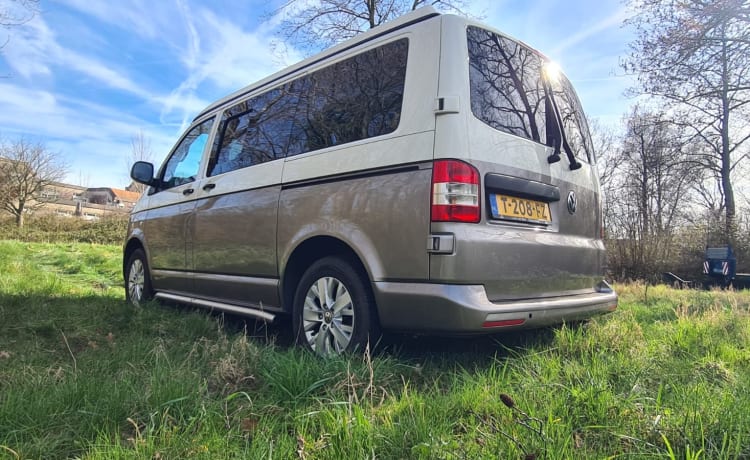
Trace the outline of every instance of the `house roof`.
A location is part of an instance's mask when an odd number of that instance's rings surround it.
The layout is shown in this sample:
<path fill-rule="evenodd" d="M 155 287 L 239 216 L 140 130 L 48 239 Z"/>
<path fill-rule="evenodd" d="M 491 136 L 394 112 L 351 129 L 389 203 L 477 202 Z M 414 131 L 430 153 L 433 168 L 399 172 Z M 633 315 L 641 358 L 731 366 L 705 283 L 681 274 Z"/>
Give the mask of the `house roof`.
<path fill-rule="evenodd" d="M 136 192 L 133 192 L 121 189 L 111 188 L 112 194 L 122 202 L 136 202 L 140 197 L 140 193 Z"/>

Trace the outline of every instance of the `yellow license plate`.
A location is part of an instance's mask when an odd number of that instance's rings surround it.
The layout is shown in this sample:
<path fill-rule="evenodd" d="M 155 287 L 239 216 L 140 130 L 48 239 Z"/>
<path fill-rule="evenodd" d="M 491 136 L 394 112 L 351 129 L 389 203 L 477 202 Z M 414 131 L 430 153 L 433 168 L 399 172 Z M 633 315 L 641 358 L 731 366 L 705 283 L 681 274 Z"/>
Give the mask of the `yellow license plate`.
<path fill-rule="evenodd" d="M 490 201 L 493 217 L 500 218 L 505 218 L 546 223 L 551 222 L 550 208 L 548 203 L 500 194 L 493 194 Z"/>

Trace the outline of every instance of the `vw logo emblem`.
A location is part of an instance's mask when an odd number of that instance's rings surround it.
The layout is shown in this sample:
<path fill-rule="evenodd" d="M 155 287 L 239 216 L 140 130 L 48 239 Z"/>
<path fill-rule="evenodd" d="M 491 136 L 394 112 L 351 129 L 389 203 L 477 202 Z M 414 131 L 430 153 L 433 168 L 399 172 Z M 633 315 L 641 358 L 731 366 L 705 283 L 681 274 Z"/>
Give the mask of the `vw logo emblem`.
<path fill-rule="evenodd" d="M 567 208 L 570 214 L 574 214 L 576 212 L 577 204 L 577 199 L 576 195 L 574 191 L 570 191 L 567 197 Z"/>

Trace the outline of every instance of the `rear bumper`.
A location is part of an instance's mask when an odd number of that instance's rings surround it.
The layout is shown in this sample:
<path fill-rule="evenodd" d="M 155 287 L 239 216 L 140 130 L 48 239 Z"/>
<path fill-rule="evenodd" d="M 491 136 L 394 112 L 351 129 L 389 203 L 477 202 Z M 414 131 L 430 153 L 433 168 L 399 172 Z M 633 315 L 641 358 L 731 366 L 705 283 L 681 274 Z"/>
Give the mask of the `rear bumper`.
<path fill-rule="evenodd" d="M 579 320 L 617 309 L 617 295 L 603 280 L 592 292 L 567 296 L 504 302 L 490 302 L 482 285 L 462 285 L 415 283 L 375 282 L 373 286 L 381 325 L 384 329 L 396 331 L 459 333 L 491 333 L 509 329 L 535 328 L 565 322 Z"/>

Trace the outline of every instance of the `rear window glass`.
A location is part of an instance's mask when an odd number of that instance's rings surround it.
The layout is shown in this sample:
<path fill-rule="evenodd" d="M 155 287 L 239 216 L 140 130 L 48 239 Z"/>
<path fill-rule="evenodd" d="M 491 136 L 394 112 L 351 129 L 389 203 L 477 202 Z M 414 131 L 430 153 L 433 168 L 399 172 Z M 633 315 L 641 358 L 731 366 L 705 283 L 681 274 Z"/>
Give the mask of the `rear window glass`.
<path fill-rule="evenodd" d="M 475 117 L 497 130 L 549 145 L 555 119 L 549 95 L 553 97 L 561 116 L 566 137 L 575 156 L 582 160 L 591 161 L 591 151 L 588 130 L 583 112 L 577 97 L 567 78 L 561 74 L 553 80 L 545 81 L 543 72 L 546 62 L 538 53 L 517 42 L 479 27 L 469 26 L 467 32 L 468 43 L 471 108 Z"/>

